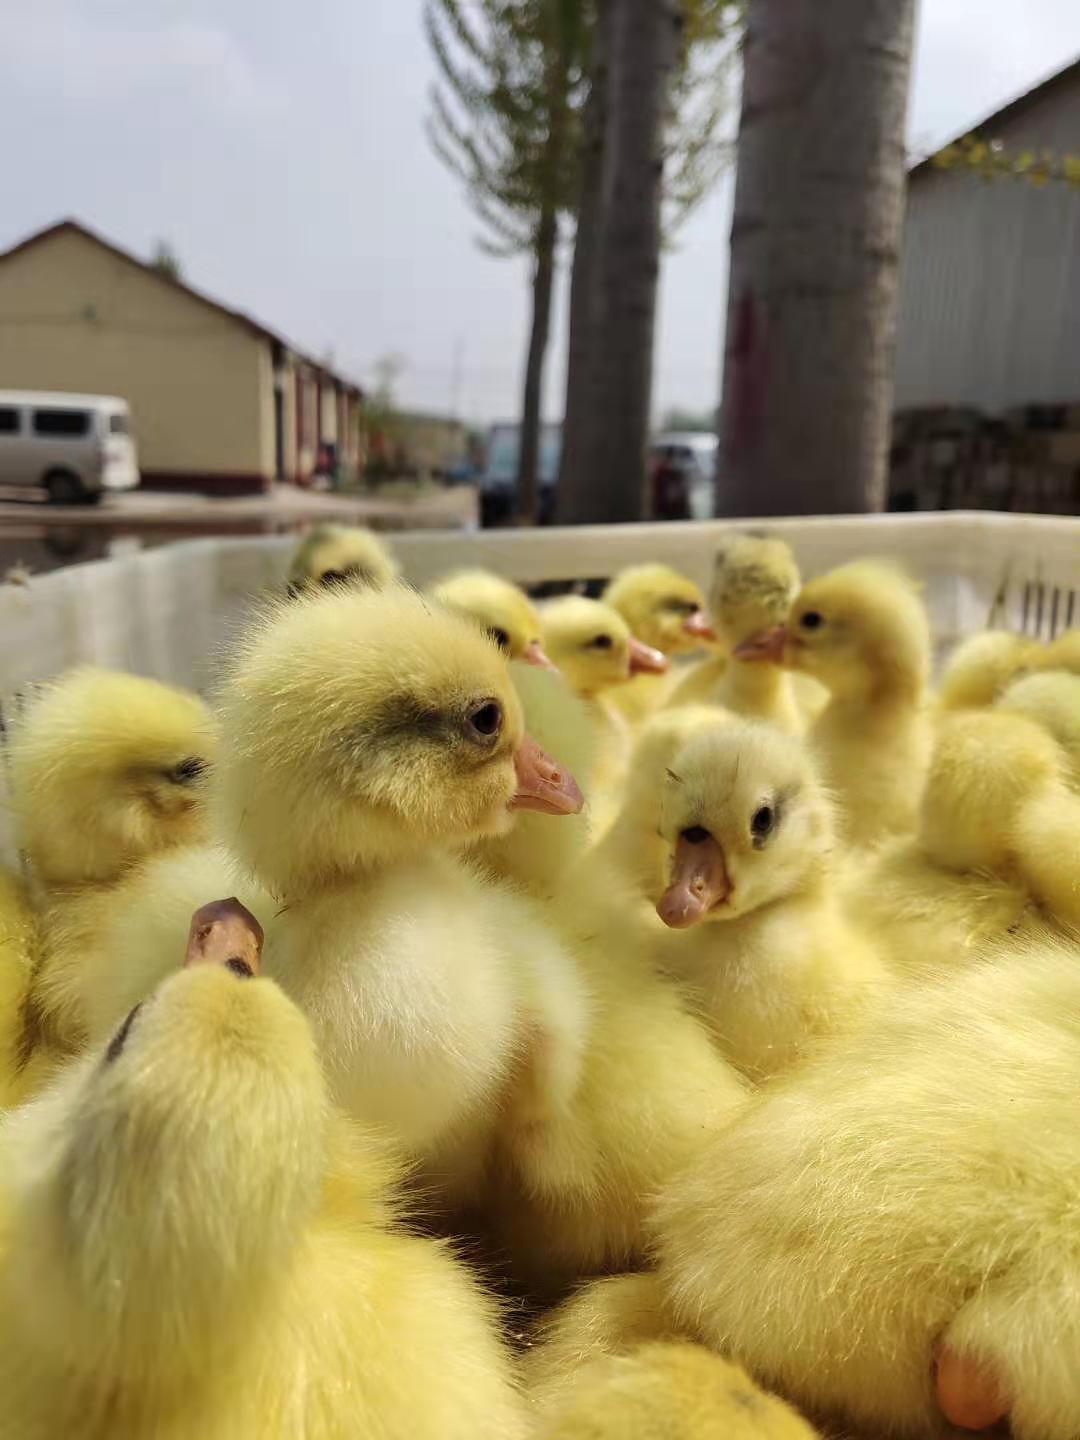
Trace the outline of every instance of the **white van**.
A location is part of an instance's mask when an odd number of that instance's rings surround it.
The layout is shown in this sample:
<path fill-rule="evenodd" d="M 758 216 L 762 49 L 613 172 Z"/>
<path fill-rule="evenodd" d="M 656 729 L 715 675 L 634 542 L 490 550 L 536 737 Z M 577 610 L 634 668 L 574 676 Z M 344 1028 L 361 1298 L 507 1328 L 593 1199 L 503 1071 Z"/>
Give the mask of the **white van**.
<path fill-rule="evenodd" d="M 127 401 L 115 397 L 44 392 L 0 391 L 0 490 L 10 487 L 44 490 L 52 502 L 60 504 L 95 504 L 103 492 L 129 490 L 138 486 L 140 480 Z"/>

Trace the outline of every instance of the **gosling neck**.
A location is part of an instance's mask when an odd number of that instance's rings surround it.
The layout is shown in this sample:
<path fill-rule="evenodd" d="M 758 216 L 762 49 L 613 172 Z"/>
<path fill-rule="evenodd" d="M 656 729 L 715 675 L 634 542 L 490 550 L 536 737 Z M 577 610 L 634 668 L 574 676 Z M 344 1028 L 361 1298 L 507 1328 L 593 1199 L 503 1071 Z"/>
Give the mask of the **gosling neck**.
<path fill-rule="evenodd" d="M 848 684 L 830 687 L 832 697 L 828 709 L 835 711 L 864 711 L 873 710 L 883 712 L 916 707 L 920 702 L 924 686 L 923 678 L 912 672 L 868 666 L 860 669 L 857 676 Z"/>
<path fill-rule="evenodd" d="M 446 842 L 440 846 L 416 842 L 407 846 L 403 844 L 376 854 L 354 855 L 344 862 L 325 856 L 319 865 L 295 869 L 276 875 L 257 876 L 275 898 L 286 907 L 320 896 L 367 888 L 374 884 L 386 873 L 403 864 L 428 860 L 431 856 L 455 847 Z"/>
<path fill-rule="evenodd" d="M 778 665 L 762 660 L 743 660 L 732 657 L 728 670 L 728 685 L 730 689 L 730 697 L 736 709 L 747 709 L 755 712 L 773 709 L 782 697 L 787 681 L 787 674 Z"/>

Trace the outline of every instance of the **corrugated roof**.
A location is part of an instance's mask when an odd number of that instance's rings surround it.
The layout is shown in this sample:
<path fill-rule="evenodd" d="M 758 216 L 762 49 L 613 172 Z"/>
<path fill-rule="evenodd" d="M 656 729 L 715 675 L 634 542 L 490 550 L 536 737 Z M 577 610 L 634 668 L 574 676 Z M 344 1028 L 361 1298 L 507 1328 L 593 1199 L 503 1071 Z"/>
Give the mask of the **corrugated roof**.
<path fill-rule="evenodd" d="M 73 233 L 93 243 L 117 258 L 201 304 L 242 326 L 251 333 L 279 345 L 310 367 L 335 380 L 348 389 L 362 395 L 362 388 L 324 363 L 316 360 L 257 320 L 243 312 L 229 307 L 195 289 L 184 281 L 173 277 L 131 254 L 72 218 L 67 218 L 32 234 L 0 254 L 0 264 L 28 249 L 63 233 Z"/>
<path fill-rule="evenodd" d="M 951 141 L 938 148 L 945 149 L 948 143 L 955 143 L 969 135 L 978 134 L 990 139 L 996 138 L 991 132 L 1022 114 L 1038 102 L 1048 97 L 1056 90 L 1080 78 L 1080 56 L 1065 66 L 989 115 L 979 122 L 967 127 Z M 934 168 L 932 155 L 926 157 L 909 170 L 909 180 Z"/>

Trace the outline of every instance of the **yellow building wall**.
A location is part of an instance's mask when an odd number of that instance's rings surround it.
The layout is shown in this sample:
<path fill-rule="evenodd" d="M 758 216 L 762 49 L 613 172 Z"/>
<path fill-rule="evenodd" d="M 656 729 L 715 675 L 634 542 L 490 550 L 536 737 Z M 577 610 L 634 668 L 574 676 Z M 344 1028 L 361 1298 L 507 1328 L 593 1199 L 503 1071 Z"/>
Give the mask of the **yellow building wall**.
<path fill-rule="evenodd" d="M 296 478 L 298 467 L 296 395 L 296 368 L 290 358 L 283 370 L 283 408 L 284 474 L 286 480 L 291 481 Z"/>
<path fill-rule="evenodd" d="M 319 437 L 321 443 L 336 443 L 338 439 L 338 387 L 324 376 L 321 383 L 321 407 Z"/>
<path fill-rule="evenodd" d="M 119 395 L 131 405 L 140 465 L 143 471 L 271 478 L 274 471 L 273 390 L 270 341 L 74 232 L 60 232 L 0 262 L 0 388 L 66 390 Z"/>
<path fill-rule="evenodd" d="M 276 476 L 276 450 L 273 358 L 271 345 L 266 343 L 258 347 L 256 363 L 257 367 L 257 401 L 259 421 L 259 458 L 258 473 L 272 478 Z"/>
<path fill-rule="evenodd" d="M 305 366 L 298 366 L 297 371 L 299 386 L 299 403 L 300 407 L 299 438 L 297 449 L 297 477 L 302 480 L 308 479 L 314 471 L 319 443 L 317 404 L 317 389 L 314 374 Z"/>
<path fill-rule="evenodd" d="M 356 478 L 359 470 L 361 421 L 360 402 L 355 394 L 346 394 L 344 402 L 345 417 L 344 428 L 345 440 L 344 461 L 347 478 L 351 480 Z"/>

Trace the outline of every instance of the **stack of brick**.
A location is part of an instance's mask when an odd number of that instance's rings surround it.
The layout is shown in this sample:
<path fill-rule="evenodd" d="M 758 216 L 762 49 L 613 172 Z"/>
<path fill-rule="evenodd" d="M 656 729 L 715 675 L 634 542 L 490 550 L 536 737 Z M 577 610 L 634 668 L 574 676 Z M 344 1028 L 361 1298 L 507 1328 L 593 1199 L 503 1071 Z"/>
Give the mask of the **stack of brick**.
<path fill-rule="evenodd" d="M 1073 515 L 1080 513 L 1080 404 L 1022 407 L 998 417 L 987 417 L 972 409 L 940 408 L 901 412 L 894 417 L 890 470 L 890 509 L 985 509 Z"/>

